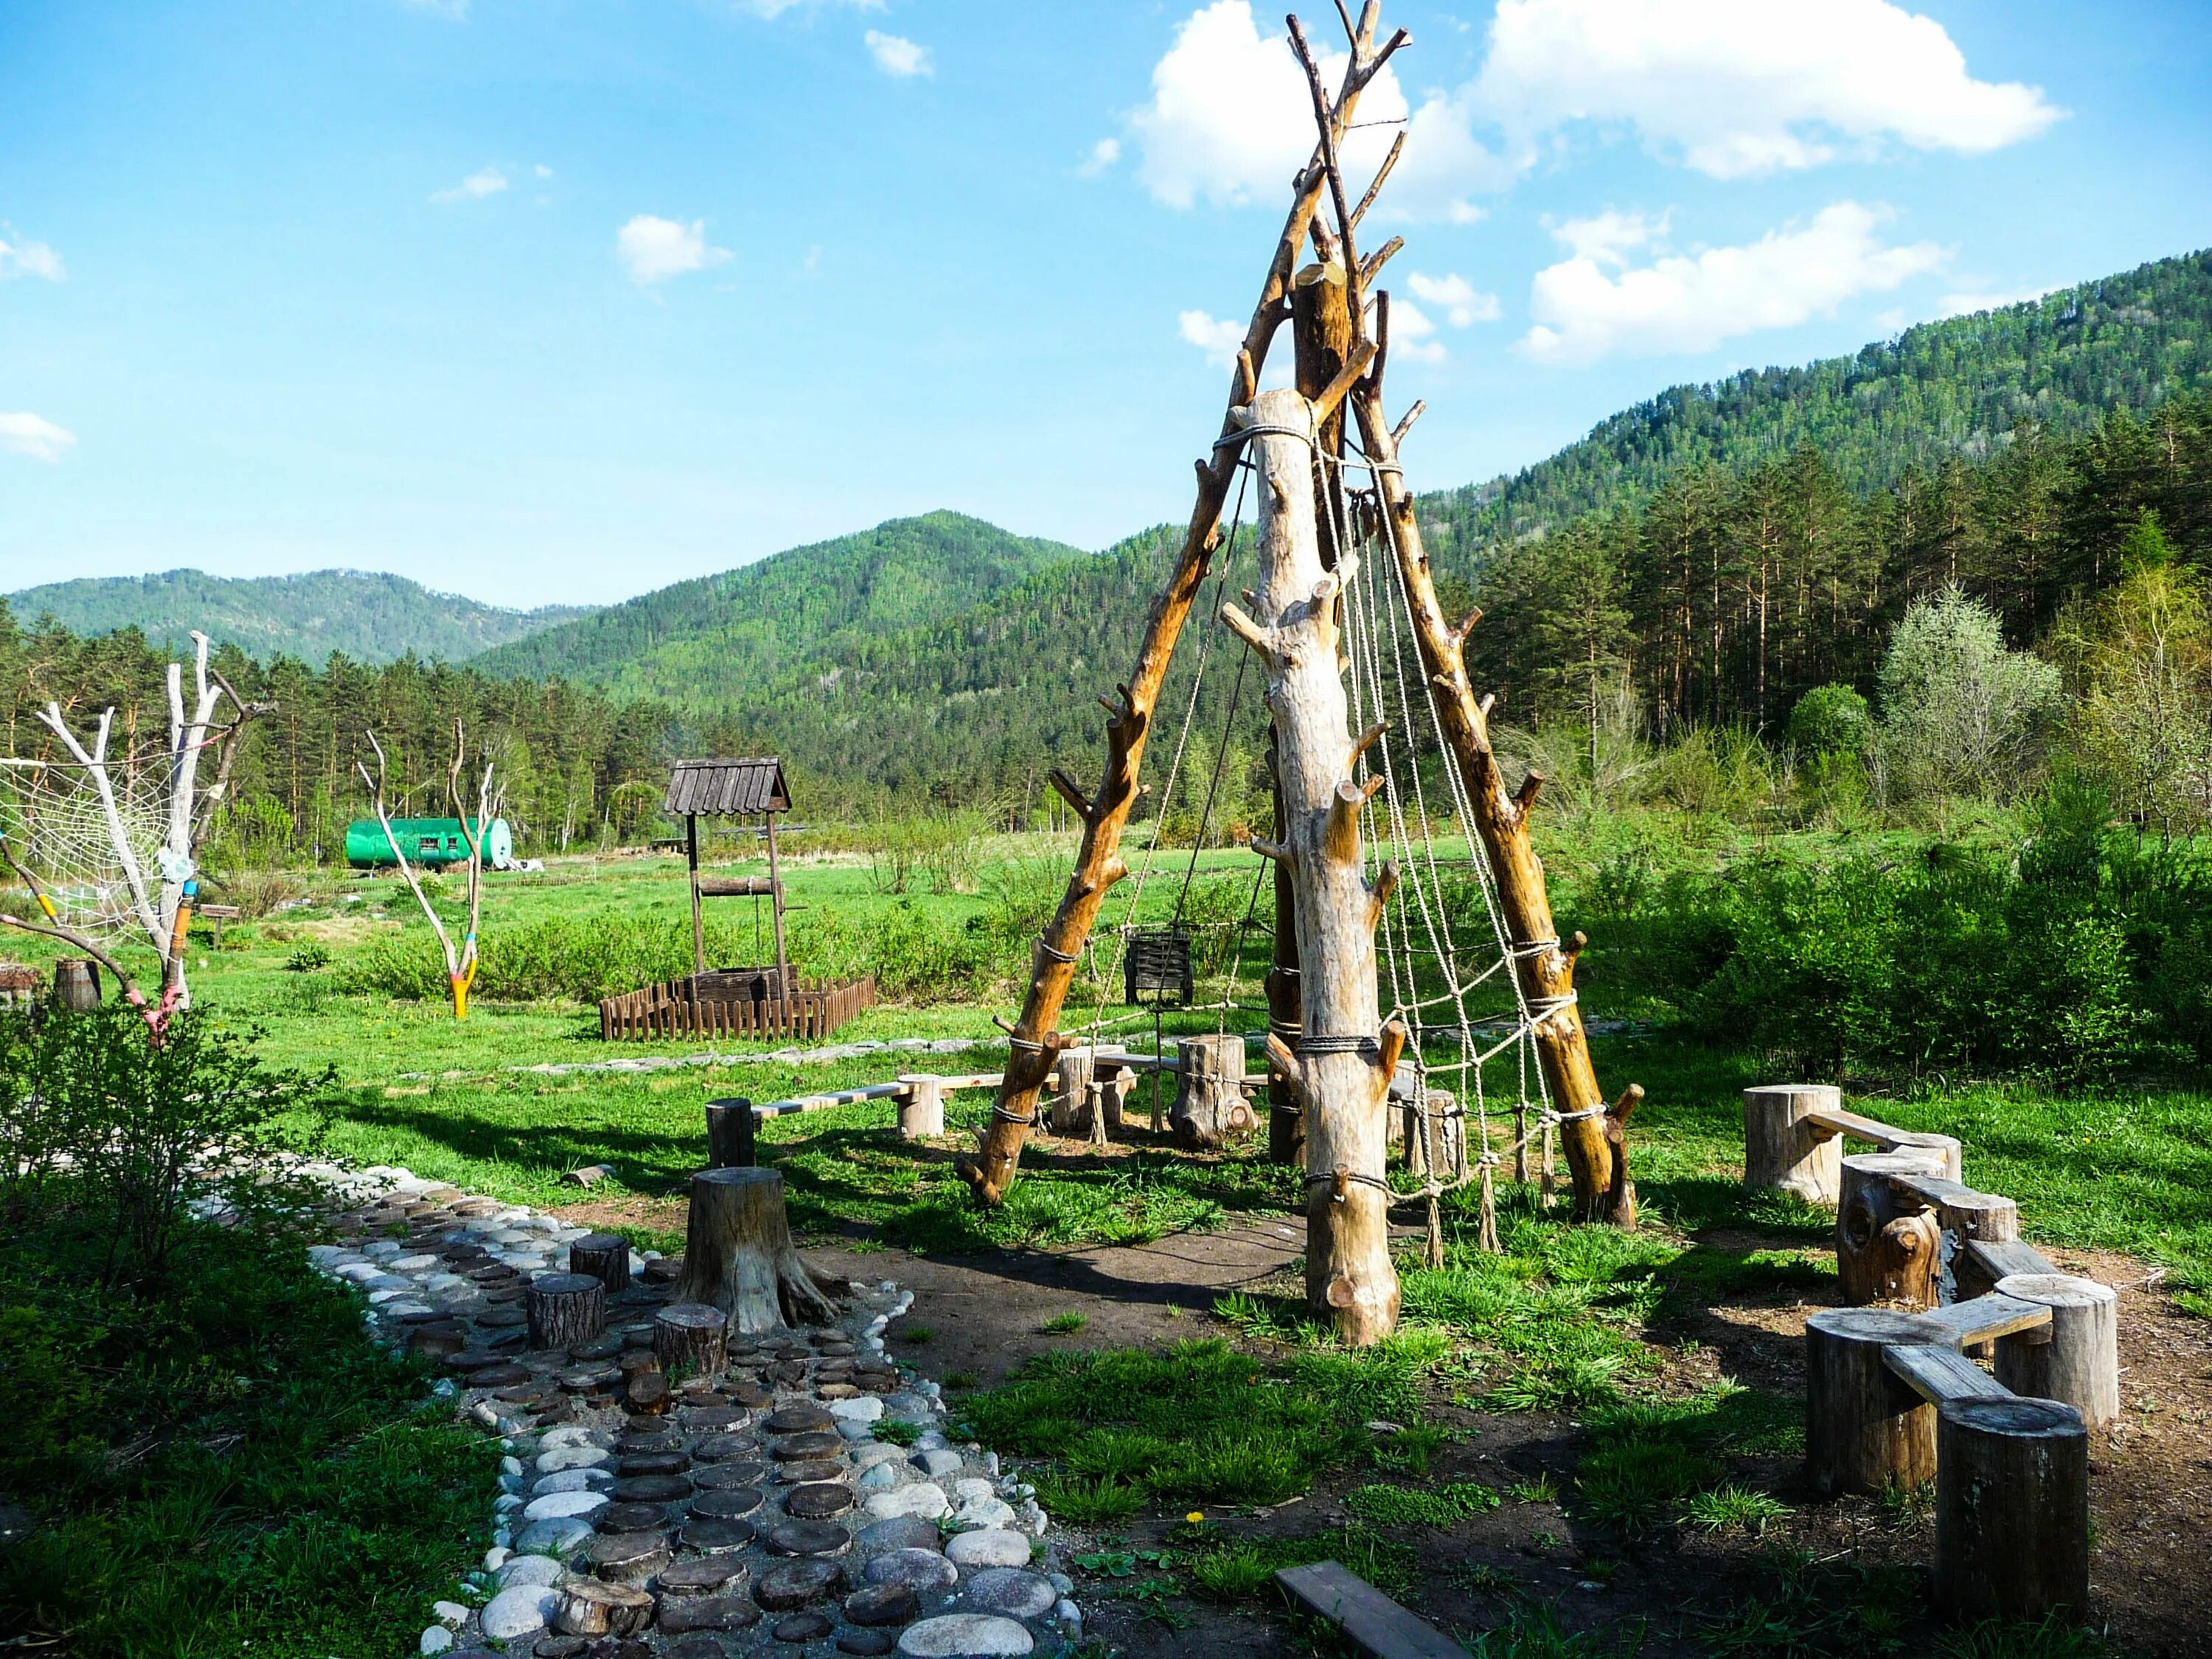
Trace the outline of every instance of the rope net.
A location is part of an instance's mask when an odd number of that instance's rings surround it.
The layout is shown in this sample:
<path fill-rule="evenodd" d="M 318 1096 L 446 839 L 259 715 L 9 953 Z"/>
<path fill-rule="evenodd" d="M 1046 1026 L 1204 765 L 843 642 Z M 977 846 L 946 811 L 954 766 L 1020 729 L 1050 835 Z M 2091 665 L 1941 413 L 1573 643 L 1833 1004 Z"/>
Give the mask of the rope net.
<path fill-rule="evenodd" d="M 52 909 L 50 918 L 70 931 L 99 941 L 145 936 L 135 896 L 94 773 L 75 763 L 15 760 L 0 765 L 0 830 L 14 858 Z M 111 759 L 106 767 L 115 817 L 151 898 L 157 898 L 161 878 L 161 854 L 167 832 L 169 769 L 164 755 L 141 764 Z"/>

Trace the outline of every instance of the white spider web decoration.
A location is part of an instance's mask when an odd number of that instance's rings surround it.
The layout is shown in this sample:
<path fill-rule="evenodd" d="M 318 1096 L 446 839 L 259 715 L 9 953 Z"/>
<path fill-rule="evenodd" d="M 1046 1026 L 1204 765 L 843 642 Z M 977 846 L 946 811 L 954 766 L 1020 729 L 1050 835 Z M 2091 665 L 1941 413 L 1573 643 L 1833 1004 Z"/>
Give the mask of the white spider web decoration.
<path fill-rule="evenodd" d="M 44 763 L 17 762 L 4 767 L 0 823 L 15 859 L 34 879 L 63 927 L 94 939 L 143 934 L 128 877 L 115 847 L 100 797 L 88 769 L 64 761 Z M 150 897 L 157 896 L 161 881 L 160 851 L 167 833 L 167 757 L 155 757 L 149 764 L 110 766 L 116 809 Z"/>

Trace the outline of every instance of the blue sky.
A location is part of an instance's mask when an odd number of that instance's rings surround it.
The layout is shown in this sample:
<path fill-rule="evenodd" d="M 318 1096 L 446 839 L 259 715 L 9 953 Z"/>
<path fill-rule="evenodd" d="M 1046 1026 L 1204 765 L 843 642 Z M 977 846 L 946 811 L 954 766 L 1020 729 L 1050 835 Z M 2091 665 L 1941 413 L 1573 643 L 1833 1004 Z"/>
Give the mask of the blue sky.
<path fill-rule="evenodd" d="M 506 605 L 606 601 L 903 514 L 945 506 L 1090 548 L 1188 510 L 1190 466 L 1219 419 L 1218 321 L 1247 314 L 1310 128 L 1266 5 L 957 3 L 953 0 L 200 0 L 192 6 L 0 0 L 0 587 L 191 565 L 230 575 L 375 568 Z M 1664 385 L 1844 351 L 1908 324 L 2212 243 L 2212 16 L 2198 1 L 1504 0 L 1498 8 L 1391 4 L 1415 39 L 1369 112 L 1411 115 L 1411 137 L 1385 210 L 1408 242 L 1385 284 L 1430 327 L 1393 355 L 1392 401 L 1431 403 L 1406 459 L 1422 488 L 1479 480 L 1536 459 Z M 1316 38 L 1334 36 L 1334 8 L 1306 8 Z"/>

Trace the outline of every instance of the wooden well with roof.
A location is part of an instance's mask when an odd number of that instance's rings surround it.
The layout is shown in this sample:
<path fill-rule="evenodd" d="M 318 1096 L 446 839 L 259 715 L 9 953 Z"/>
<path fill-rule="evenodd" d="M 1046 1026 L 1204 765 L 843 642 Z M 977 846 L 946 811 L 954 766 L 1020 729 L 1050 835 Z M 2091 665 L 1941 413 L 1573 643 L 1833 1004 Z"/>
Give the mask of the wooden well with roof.
<path fill-rule="evenodd" d="M 872 977 L 832 984 L 805 981 L 793 975 L 787 954 L 786 911 L 775 821 L 792 804 L 779 758 L 763 757 L 679 760 L 672 771 L 663 810 L 684 821 L 694 959 L 692 975 L 601 1000 L 602 1036 L 611 1039 L 676 1035 L 825 1036 L 876 1000 Z M 703 901 L 737 896 L 768 901 L 773 923 L 774 961 L 767 964 L 707 967 Z M 769 870 L 766 877 L 719 877 L 702 873 L 698 822 L 701 817 L 758 818 Z"/>

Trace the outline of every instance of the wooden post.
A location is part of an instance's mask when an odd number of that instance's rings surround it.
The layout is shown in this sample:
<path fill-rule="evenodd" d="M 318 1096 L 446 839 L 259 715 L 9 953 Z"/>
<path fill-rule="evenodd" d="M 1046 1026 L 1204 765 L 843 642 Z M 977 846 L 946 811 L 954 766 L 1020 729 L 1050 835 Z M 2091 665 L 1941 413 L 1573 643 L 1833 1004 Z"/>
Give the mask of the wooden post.
<path fill-rule="evenodd" d="M 1936 1413 L 1883 1364 L 1883 1349 L 1889 1345 L 1940 1341 L 1940 1332 L 1914 1316 L 1868 1309 L 1823 1310 L 1808 1318 L 1806 1338 L 1808 1473 L 1813 1485 L 1823 1496 L 1845 1492 L 1880 1495 L 1891 1482 L 1909 1488 L 1922 1484 L 1936 1472 Z"/>
<path fill-rule="evenodd" d="M 2011 1274 L 1998 1281 L 1997 1293 L 2051 1308 L 2052 1322 L 2046 1328 L 2000 1339 L 1996 1346 L 1995 1370 L 1997 1380 L 2019 1395 L 2062 1401 L 2079 1412 L 2087 1430 L 2104 1430 L 2118 1419 L 2119 1410 L 2116 1291 L 2096 1281 L 2064 1273 Z"/>
<path fill-rule="evenodd" d="M 1270 1034 L 1296 1052 L 1303 1025 L 1295 898 L 1288 866 L 1278 861 L 1273 872 L 1273 921 L 1272 963 L 1264 982 Z M 1303 1123 L 1288 1079 L 1271 1071 L 1267 1090 L 1269 1159 L 1279 1164 L 1297 1168 L 1304 1164 L 1304 1141 Z M 1268 763 L 1271 775 L 1274 838 L 1279 842 L 1286 836 L 1286 817 L 1282 803 L 1275 728 L 1270 724 Z"/>
<path fill-rule="evenodd" d="M 1321 568 L 1310 478 L 1312 437 L 1322 410 L 1294 389 L 1259 393 L 1247 415 L 1261 499 L 1255 615 L 1226 605 L 1223 619 L 1263 656 L 1279 738 L 1279 780 L 1288 821 L 1287 841 L 1258 848 L 1290 868 L 1296 896 L 1304 1035 L 1298 1052 L 1271 1036 L 1270 1063 L 1291 1083 L 1305 1125 L 1308 1176 L 1308 1303 L 1350 1345 L 1370 1344 L 1395 1329 L 1401 1295 L 1388 1249 L 1387 1092 L 1405 1040 L 1401 1026 L 1379 1034 L 1375 929 L 1395 876 L 1387 868 L 1371 889 L 1363 872 L 1360 815 L 1372 791 L 1351 777 L 1356 754 L 1340 659 L 1339 611 L 1348 568 L 1327 573 Z"/>
<path fill-rule="evenodd" d="M 611 1296 L 629 1287 L 629 1241 L 617 1234 L 593 1233 L 572 1243 L 569 1253 L 569 1273 L 599 1279 Z"/>
<path fill-rule="evenodd" d="M 1068 887 L 1033 957 L 1030 982 L 1013 1034 L 1013 1048 L 981 1152 L 960 1166 L 978 1203 L 995 1206 L 1015 1177 L 1024 1138 L 1036 1121 L 1036 1101 L 1063 1042 L 1056 1026 L 1082 949 L 1106 890 L 1128 872 L 1117 851 L 1123 830 L 1139 794 L 1138 779 L 1152 716 L 1177 638 L 1221 542 L 1220 518 L 1239 464 L 1234 447 L 1222 447 L 1198 463 L 1197 499 L 1171 573 L 1152 606 L 1132 676 L 1109 707 L 1106 766 L 1096 794 L 1085 798 L 1071 781 L 1061 791 L 1085 821 L 1083 837 Z M 1352 123 L 1360 96 L 1406 39 L 1402 30 L 1378 47 L 1375 40 L 1376 7 L 1370 6 L 1355 33 L 1340 89 L 1328 116 L 1329 133 L 1293 184 L 1293 199 L 1237 356 L 1220 436 L 1228 437 L 1240 423 L 1235 412 L 1252 398 L 1273 337 L 1281 323 L 1297 260 L 1328 175 L 1322 158 Z"/>
<path fill-rule="evenodd" d="M 1936 1300 L 1936 1277 L 1940 1266 L 1940 1224 L 1927 1206 L 1902 1201 L 1887 1177 L 1893 1174 L 1938 1175 L 1942 1165 L 1939 1152 L 1917 1148 L 1891 1153 L 1860 1154 L 1841 1159 L 1836 1242 L 1840 1287 L 1845 1304 L 1859 1307 L 1875 1301 L 1901 1300 L 1917 1307 L 1933 1306 Z"/>
<path fill-rule="evenodd" d="M 696 814 L 686 813 L 686 848 L 694 953 L 694 981 L 704 974 L 703 917 L 700 884 L 700 863 Z"/>
<path fill-rule="evenodd" d="M 778 994 L 788 1009 L 793 994 L 787 951 L 784 912 L 785 896 L 780 873 L 780 860 L 773 811 L 767 811 L 763 817 L 771 890 L 772 921 L 776 955 Z"/>
<path fill-rule="evenodd" d="M 70 1012 L 88 1012 L 98 1008 L 101 996 L 97 964 L 89 959 L 61 958 L 54 963 L 53 1004 L 57 1008 Z"/>
<path fill-rule="evenodd" d="M 1777 1085 L 1749 1087 L 1743 1091 L 1745 1146 L 1745 1186 L 1748 1190 L 1791 1193 L 1809 1203 L 1834 1207 L 1840 1199 L 1842 1149 L 1840 1137 L 1813 1133 L 1802 1121 L 1808 1111 L 1841 1109 L 1841 1090 L 1832 1085 Z"/>
<path fill-rule="evenodd" d="M 1177 1146 L 1194 1151 L 1218 1149 L 1231 1135 L 1249 1133 L 1258 1126 L 1242 1085 L 1245 1074 L 1245 1049 L 1241 1035 L 1231 1033 L 1177 1038 L 1176 1044 L 1178 1060 L 1177 1089 L 1170 1120 Z"/>
<path fill-rule="evenodd" d="M 1939 1612 L 1960 1621 L 2039 1620 L 2063 1610 L 2078 1620 L 2088 1613 L 2088 1437 L 2080 1415 L 2072 1407 L 2050 1400 L 1983 1397 L 1946 1401 L 1939 1409 L 1934 1601 Z"/>
<path fill-rule="evenodd" d="M 579 1273 L 546 1273 L 534 1279 L 525 1291 L 526 1312 L 531 1346 L 535 1349 L 564 1348 L 603 1334 L 605 1324 L 605 1287 L 599 1279 Z"/>
<path fill-rule="evenodd" d="M 1052 1133 L 1066 1136 L 1087 1133 L 1091 1128 L 1093 1108 L 1091 1089 L 1097 1073 L 1097 1049 L 1090 1046 L 1063 1048 L 1060 1054 L 1046 1118 Z"/>
<path fill-rule="evenodd" d="M 931 1075 L 906 1075 L 897 1079 L 906 1091 L 899 1098 L 896 1123 L 902 1138 L 909 1141 L 941 1136 L 945 1133 L 944 1102 L 945 1092 L 941 1078 Z"/>
<path fill-rule="evenodd" d="M 711 1304 L 679 1303 L 665 1307 L 656 1315 L 653 1330 L 653 1352 L 664 1371 L 674 1375 L 680 1366 L 690 1375 L 713 1375 L 723 1370 L 727 1320 L 721 1310 Z"/>
<path fill-rule="evenodd" d="M 716 1168 L 750 1168 L 757 1163 L 756 1118 L 752 1103 L 748 1098 L 734 1097 L 706 1102 L 705 1110 L 710 1166 Z"/>
<path fill-rule="evenodd" d="M 752 1334 L 794 1322 L 828 1323 L 836 1315 L 835 1301 L 813 1279 L 793 1245 L 786 1217 L 782 1176 L 774 1170 L 744 1168 L 721 1168 L 699 1172 L 691 1178 L 684 1267 L 672 1296 L 675 1302 L 710 1304 L 721 1310 L 741 1334 Z"/>

